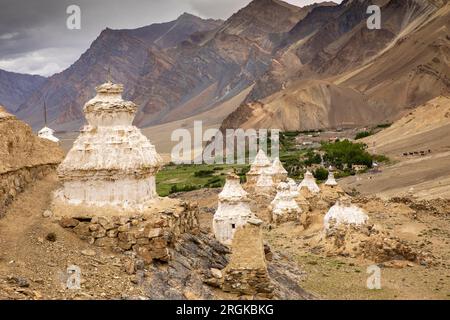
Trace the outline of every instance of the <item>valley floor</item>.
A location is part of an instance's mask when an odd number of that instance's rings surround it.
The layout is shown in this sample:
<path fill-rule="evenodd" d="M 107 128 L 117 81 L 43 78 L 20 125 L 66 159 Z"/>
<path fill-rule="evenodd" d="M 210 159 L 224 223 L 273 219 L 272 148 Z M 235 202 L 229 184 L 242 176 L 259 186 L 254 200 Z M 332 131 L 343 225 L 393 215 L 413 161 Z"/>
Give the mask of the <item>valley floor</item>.
<path fill-rule="evenodd" d="M 450 213 L 437 215 L 430 213 L 421 213 L 415 216 L 410 208 L 400 203 L 385 203 L 378 199 L 361 205 L 368 211 L 371 222 L 388 230 L 391 234 L 429 251 L 435 257 L 433 265 L 422 265 L 401 260 L 396 260 L 378 264 L 381 268 L 381 290 L 367 290 L 366 282 L 369 276 L 366 272 L 367 267 L 375 263 L 359 257 L 339 256 L 328 256 L 320 252 L 319 247 L 310 240 L 322 231 L 322 224 L 316 224 L 306 230 L 299 224 L 291 223 L 286 223 L 274 228 L 266 228 L 264 235 L 272 249 L 287 257 L 293 258 L 305 273 L 300 282 L 300 286 L 309 292 L 322 299 L 450 299 Z M 211 224 L 212 216 L 215 211 L 218 191 L 210 189 L 185 193 L 177 196 L 190 200 L 199 200 L 199 205 L 202 209 L 202 223 L 207 226 Z"/>

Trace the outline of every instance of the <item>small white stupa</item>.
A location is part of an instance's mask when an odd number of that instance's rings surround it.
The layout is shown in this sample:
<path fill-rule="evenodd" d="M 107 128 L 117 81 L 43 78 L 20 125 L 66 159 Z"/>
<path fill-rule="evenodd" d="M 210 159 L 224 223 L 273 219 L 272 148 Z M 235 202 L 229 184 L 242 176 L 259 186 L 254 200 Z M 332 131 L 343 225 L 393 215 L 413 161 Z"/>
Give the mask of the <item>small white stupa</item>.
<path fill-rule="evenodd" d="M 217 240 L 224 244 L 230 245 L 232 241 L 235 232 L 238 227 L 244 225 L 252 217 L 252 213 L 250 209 L 247 193 L 240 184 L 240 179 L 237 175 L 230 173 L 227 178 L 226 182 L 222 191 L 219 195 L 219 199 L 218 208 L 214 215 L 213 222 L 213 231 Z"/>
<path fill-rule="evenodd" d="M 338 185 L 337 181 L 335 179 L 334 174 L 330 169 L 329 171 L 327 181 L 325 183 L 326 186 L 329 186 L 334 187 Z"/>
<path fill-rule="evenodd" d="M 251 166 L 249 171 L 246 175 L 247 179 L 247 184 L 252 185 L 256 184 L 263 170 L 270 168 L 272 164 L 263 149 L 259 149 L 259 150 Z"/>
<path fill-rule="evenodd" d="M 296 198 L 300 195 L 297 183 L 292 179 L 290 178 L 287 179 L 287 184 L 289 185 L 291 194 L 293 198 Z"/>
<path fill-rule="evenodd" d="M 291 189 L 288 183 L 282 182 L 277 185 L 277 193 L 273 201 L 271 202 L 272 216 L 273 221 L 277 223 L 287 221 L 294 221 L 298 220 L 298 217 L 301 212 L 301 210 L 292 194 Z"/>
<path fill-rule="evenodd" d="M 38 134 L 37 134 L 39 138 L 46 139 L 56 143 L 59 143 L 60 140 L 56 137 L 55 138 L 54 133 L 55 131 L 47 126 L 47 110 L 46 105 L 44 100 L 44 127 L 40 130 L 39 130 Z"/>
<path fill-rule="evenodd" d="M 255 190 L 259 193 L 268 195 L 272 193 L 274 191 L 274 187 L 275 185 L 273 179 L 273 172 L 271 167 L 267 167 L 267 168 L 262 169 L 260 174 L 256 183 Z"/>
<path fill-rule="evenodd" d="M 364 210 L 352 204 L 350 198 L 346 197 L 343 197 L 339 200 L 338 200 L 334 206 L 330 208 L 324 218 L 324 227 L 326 231 L 330 230 L 334 226 L 338 226 L 342 224 L 351 225 L 363 225 L 367 223 L 369 218 L 367 214 L 364 211 Z"/>
<path fill-rule="evenodd" d="M 136 126 L 132 125 L 137 109 L 135 103 L 122 100 L 123 85 L 108 82 L 96 87 L 97 95 L 84 105 L 84 111 L 88 124 L 83 129 L 66 157 L 57 170 L 59 178 L 63 185 L 55 194 L 55 200 L 67 205 L 80 205 L 84 207 L 107 207 L 121 210 L 128 209 L 141 211 L 145 209 L 150 201 L 158 197 L 155 184 L 155 176 L 162 163 L 161 157 L 156 153 L 155 148 Z"/>
<path fill-rule="evenodd" d="M 284 167 L 283 166 L 279 158 L 277 156 L 272 163 L 273 178 L 275 183 L 284 182 L 286 181 L 288 174 L 288 173 Z"/>
<path fill-rule="evenodd" d="M 302 188 L 306 188 L 312 193 L 319 193 L 320 191 L 320 189 L 316 182 L 316 181 L 313 175 L 310 171 L 307 171 L 304 176 L 304 178 L 299 185 L 298 189 L 301 190 Z"/>
<path fill-rule="evenodd" d="M 56 137 L 54 135 L 54 130 L 46 126 L 45 126 L 40 130 L 39 130 L 38 134 L 37 134 L 39 138 L 46 139 L 56 143 L 59 143 L 60 140 Z"/>

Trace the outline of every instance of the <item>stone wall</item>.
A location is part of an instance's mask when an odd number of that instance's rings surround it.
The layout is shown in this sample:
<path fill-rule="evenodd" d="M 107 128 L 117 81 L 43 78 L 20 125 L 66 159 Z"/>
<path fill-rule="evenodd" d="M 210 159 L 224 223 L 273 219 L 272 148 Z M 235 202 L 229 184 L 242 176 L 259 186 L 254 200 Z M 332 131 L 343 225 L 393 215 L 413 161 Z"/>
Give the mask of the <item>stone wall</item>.
<path fill-rule="evenodd" d="M 237 229 L 233 239 L 232 252 L 230 262 L 223 271 L 223 278 L 222 291 L 246 295 L 259 295 L 268 298 L 272 298 L 274 288 L 269 277 L 265 257 L 264 247 L 262 238 L 261 221 L 254 223 L 252 218 L 249 223 Z"/>
<path fill-rule="evenodd" d="M 37 180 L 42 178 L 55 170 L 56 165 L 40 165 L 42 166 L 29 167 L 31 168 L 26 167 L 12 171 L 7 172 L 0 174 L 0 218 L 3 217 L 9 204 L 11 204 L 15 197 L 25 189 L 27 185 Z"/>
<path fill-rule="evenodd" d="M 181 235 L 187 232 L 196 232 L 199 226 L 198 217 L 198 210 L 197 206 L 186 202 L 179 202 L 177 206 L 172 207 L 168 209 L 157 211 L 155 210 L 133 215 L 121 216 L 117 215 L 111 216 L 95 216 L 90 218 L 84 217 L 62 217 L 59 222 L 62 227 L 70 229 L 82 239 L 87 241 L 91 244 L 101 247 L 105 247 L 118 252 L 132 251 L 142 258 L 146 263 L 150 263 L 154 260 L 166 262 L 170 259 L 169 249 Z"/>

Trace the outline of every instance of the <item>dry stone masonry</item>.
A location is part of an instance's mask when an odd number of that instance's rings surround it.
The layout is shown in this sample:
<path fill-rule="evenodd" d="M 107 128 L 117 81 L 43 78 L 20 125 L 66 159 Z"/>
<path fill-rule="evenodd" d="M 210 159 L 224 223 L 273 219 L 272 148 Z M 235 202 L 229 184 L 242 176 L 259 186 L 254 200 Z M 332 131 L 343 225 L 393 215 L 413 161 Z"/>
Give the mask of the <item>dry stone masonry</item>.
<path fill-rule="evenodd" d="M 223 271 L 223 282 L 222 289 L 226 292 L 230 292 L 245 295 L 260 295 L 268 298 L 272 297 L 274 288 L 269 277 L 265 256 L 261 227 L 262 220 L 252 218 L 243 226 L 237 229 L 233 242 L 231 258 L 229 263 Z"/>

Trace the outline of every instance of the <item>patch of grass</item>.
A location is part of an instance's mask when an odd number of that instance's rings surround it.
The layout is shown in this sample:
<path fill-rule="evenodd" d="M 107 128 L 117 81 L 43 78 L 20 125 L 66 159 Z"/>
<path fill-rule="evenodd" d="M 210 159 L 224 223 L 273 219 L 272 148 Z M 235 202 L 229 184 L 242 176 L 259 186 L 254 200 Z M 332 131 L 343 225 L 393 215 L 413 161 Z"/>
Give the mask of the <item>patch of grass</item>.
<path fill-rule="evenodd" d="M 358 132 L 355 137 L 355 140 L 363 139 L 364 138 L 372 135 L 374 133 L 371 131 L 360 131 L 362 132 Z"/>
<path fill-rule="evenodd" d="M 173 193 L 180 192 L 184 192 L 201 189 L 202 188 L 217 188 L 222 187 L 225 181 L 227 172 L 235 170 L 238 175 L 242 178 L 248 170 L 248 166 L 244 165 L 209 165 L 205 164 L 197 165 L 184 165 L 168 164 L 157 173 L 156 178 L 156 183 L 157 191 L 160 196 L 166 196 Z"/>

